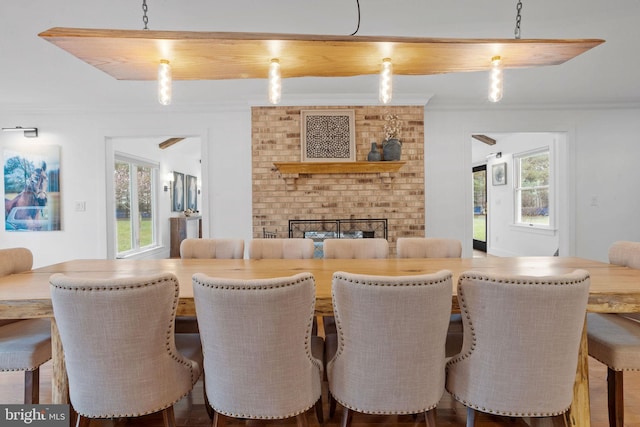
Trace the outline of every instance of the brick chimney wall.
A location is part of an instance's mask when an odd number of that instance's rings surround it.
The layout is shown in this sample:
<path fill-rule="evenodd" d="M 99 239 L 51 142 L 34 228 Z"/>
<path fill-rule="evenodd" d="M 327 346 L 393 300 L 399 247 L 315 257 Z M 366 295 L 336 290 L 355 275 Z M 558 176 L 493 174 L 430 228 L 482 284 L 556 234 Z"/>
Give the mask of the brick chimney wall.
<path fill-rule="evenodd" d="M 263 236 L 263 228 L 277 232 L 277 237 L 288 237 L 288 220 L 370 218 L 388 218 L 388 236 L 391 254 L 395 257 L 395 243 L 398 236 L 425 236 L 424 181 L 424 108 L 420 106 L 291 107 L 252 107 L 253 236 L 257 238 Z M 382 150 L 384 117 L 388 114 L 397 114 L 402 123 L 400 139 L 402 146 L 401 161 L 407 162 L 399 171 L 390 174 L 391 179 L 383 179 L 377 174 L 352 173 L 340 174 L 300 174 L 293 185 L 288 185 L 274 165 L 273 162 L 298 162 L 301 158 L 301 132 L 300 111 L 315 109 L 319 110 L 350 109 L 355 111 L 356 162 L 366 161 L 373 141 L 378 142 L 378 151 Z"/>

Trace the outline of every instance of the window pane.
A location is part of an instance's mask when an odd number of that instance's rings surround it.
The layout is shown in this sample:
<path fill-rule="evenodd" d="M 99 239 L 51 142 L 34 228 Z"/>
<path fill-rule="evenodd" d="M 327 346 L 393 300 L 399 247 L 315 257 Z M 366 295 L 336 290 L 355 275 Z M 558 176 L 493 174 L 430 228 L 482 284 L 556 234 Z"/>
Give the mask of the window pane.
<path fill-rule="evenodd" d="M 520 187 L 530 187 L 549 186 L 549 152 L 527 157 L 520 159 Z"/>
<path fill-rule="evenodd" d="M 474 200 L 473 204 L 474 208 L 473 239 L 484 242 L 486 241 L 486 170 L 479 171 L 473 172 L 473 178 L 474 190 L 473 194 Z"/>
<path fill-rule="evenodd" d="M 138 225 L 139 227 L 139 246 L 142 247 L 150 245 L 154 243 L 153 238 L 153 213 L 152 209 L 153 203 L 151 186 L 152 182 L 152 169 L 149 167 L 137 166 L 138 215 L 139 219 Z"/>
<path fill-rule="evenodd" d="M 521 203 L 521 222 L 525 223 L 543 225 L 550 225 L 549 218 L 549 192 L 548 188 L 539 188 L 537 189 L 522 189 L 520 193 Z"/>
<path fill-rule="evenodd" d="M 133 249 L 133 240 L 132 235 L 133 229 L 131 225 L 131 180 L 129 164 L 121 162 L 116 162 L 114 174 L 114 182 L 116 209 L 116 230 L 118 253 Z"/>

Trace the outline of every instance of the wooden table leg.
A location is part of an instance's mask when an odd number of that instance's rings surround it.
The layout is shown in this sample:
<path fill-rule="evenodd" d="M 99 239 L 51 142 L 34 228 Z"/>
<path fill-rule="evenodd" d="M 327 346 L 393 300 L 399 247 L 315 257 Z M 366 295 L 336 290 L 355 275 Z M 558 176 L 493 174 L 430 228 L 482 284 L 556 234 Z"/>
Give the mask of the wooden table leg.
<path fill-rule="evenodd" d="M 591 427 L 590 408 L 589 386 L 588 369 L 588 351 L 586 318 L 582 335 L 578 358 L 576 377 L 574 385 L 574 393 L 573 400 L 569 415 L 569 425 L 572 427 Z"/>
<path fill-rule="evenodd" d="M 52 354 L 52 403 L 57 404 L 65 404 L 69 403 L 69 394 L 68 381 L 63 351 L 56 321 L 52 317 L 51 322 Z"/>

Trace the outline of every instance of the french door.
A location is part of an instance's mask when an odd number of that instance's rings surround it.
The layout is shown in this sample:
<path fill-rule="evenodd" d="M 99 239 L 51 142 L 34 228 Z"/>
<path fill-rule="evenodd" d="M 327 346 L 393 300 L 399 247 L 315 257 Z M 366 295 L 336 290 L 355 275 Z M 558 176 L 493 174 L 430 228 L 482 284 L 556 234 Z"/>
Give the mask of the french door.
<path fill-rule="evenodd" d="M 473 249 L 486 252 L 487 248 L 487 178 L 486 165 L 473 167 Z"/>

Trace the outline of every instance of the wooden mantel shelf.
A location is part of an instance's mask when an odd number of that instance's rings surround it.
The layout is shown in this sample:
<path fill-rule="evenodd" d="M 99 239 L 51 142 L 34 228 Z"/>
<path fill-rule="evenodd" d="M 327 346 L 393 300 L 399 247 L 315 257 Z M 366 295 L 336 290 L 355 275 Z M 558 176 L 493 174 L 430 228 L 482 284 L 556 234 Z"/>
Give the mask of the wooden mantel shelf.
<path fill-rule="evenodd" d="M 382 161 L 370 162 L 365 162 L 274 162 L 275 166 L 282 175 L 299 174 L 333 174 L 356 173 L 387 173 L 396 172 L 407 162 L 401 161 Z"/>

